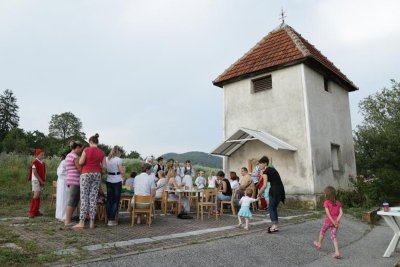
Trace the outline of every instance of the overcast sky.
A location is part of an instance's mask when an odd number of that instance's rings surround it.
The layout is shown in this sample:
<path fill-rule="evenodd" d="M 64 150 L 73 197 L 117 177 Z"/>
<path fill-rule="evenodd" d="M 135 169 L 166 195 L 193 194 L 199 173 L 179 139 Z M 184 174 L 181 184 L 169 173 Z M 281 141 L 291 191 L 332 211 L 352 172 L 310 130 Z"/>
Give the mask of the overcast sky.
<path fill-rule="evenodd" d="M 350 100 L 353 128 L 363 120 L 357 112 L 360 100 L 386 86 L 390 86 L 390 79 L 399 80 L 400 45 L 400 1 L 378 0 L 313 0 L 270 1 L 262 0 L 175 0 L 87 1 L 79 0 L 57 1 L 36 1 L 0 0 L 0 90 L 11 89 L 18 99 L 20 122 L 20 127 L 28 131 L 38 130 L 47 133 L 51 115 L 70 111 L 82 120 L 84 133 L 89 137 L 98 131 L 101 143 L 122 145 L 127 151 L 136 150 L 143 156 L 174 152 L 200 151 L 209 152 L 222 142 L 222 89 L 211 84 L 213 80 L 261 39 L 280 24 L 279 15 L 282 6 L 287 14 L 286 22 L 314 45 L 361 89 L 351 94 Z"/>

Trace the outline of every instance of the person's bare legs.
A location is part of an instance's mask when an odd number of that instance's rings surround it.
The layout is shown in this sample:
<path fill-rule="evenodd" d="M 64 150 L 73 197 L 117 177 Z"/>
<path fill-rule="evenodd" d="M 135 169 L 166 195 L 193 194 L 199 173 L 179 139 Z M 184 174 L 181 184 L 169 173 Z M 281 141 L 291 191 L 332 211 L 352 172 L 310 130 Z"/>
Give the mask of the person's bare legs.
<path fill-rule="evenodd" d="M 71 224 L 72 216 L 73 213 L 75 209 L 74 207 L 67 206 L 66 213 L 65 226 L 67 226 Z"/>
<path fill-rule="evenodd" d="M 237 227 L 241 227 L 242 223 L 241 217 L 238 215 L 238 219 L 239 225 L 238 223 Z"/>
<path fill-rule="evenodd" d="M 319 236 L 318 241 L 314 241 L 314 246 L 318 249 L 320 249 L 323 241 L 324 239 L 324 234 L 323 236 L 320 232 Z"/>
<path fill-rule="evenodd" d="M 334 256 L 340 257 L 339 247 L 338 244 L 337 240 L 334 240 L 333 243 L 334 244 L 335 252 Z"/>
<path fill-rule="evenodd" d="M 244 229 L 247 230 L 249 229 L 249 219 L 247 218 L 245 218 L 245 225 Z"/>

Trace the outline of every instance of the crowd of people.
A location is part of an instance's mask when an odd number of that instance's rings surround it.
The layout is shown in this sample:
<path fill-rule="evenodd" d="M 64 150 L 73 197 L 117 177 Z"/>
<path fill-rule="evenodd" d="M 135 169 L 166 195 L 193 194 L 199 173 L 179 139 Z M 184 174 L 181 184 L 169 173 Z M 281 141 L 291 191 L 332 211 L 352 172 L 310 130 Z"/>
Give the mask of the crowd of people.
<path fill-rule="evenodd" d="M 278 173 L 269 162 L 268 157 L 263 157 L 251 172 L 245 167 L 241 167 L 241 178 L 237 176 L 236 172 L 231 171 L 227 179 L 223 171 L 211 172 L 207 178 L 202 170 L 196 172 L 192 165 L 190 160 L 186 160 L 183 166 L 176 160 L 169 160 L 165 163 L 164 159 L 160 157 L 155 160 L 152 156 L 146 158 L 141 173 L 132 172 L 124 182 L 125 172 L 121 157 L 122 150 L 119 146 L 114 146 L 108 156 L 98 147 L 100 135 L 96 134 L 89 138 L 89 146 L 85 148 L 80 142 L 74 141 L 70 143 L 71 150 L 63 158 L 57 170 L 57 186 L 56 209 L 55 217 L 59 220 L 64 222 L 65 226 L 75 229 L 84 229 L 87 218 L 89 222 L 89 228 L 95 228 L 95 221 L 96 209 L 100 196 L 104 195 L 101 185 L 102 172 L 106 172 L 106 196 L 105 207 L 109 226 L 118 225 L 115 219 L 118 211 L 121 195 L 151 195 L 157 199 L 161 199 L 163 192 L 167 189 L 174 189 L 183 188 L 189 190 L 194 189 L 217 188 L 217 203 L 214 212 L 219 213 L 220 202 L 230 200 L 234 191 L 236 193 L 237 203 L 243 207 L 248 206 L 249 198 L 253 202 L 258 202 L 258 209 L 266 209 L 265 203 L 269 202 L 272 225 L 267 231 L 272 232 L 277 231 L 277 207 L 280 201 L 284 202 L 285 196 L 284 188 Z M 45 165 L 43 161 L 44 151 L 38 148 L 35 152 L 36 159 L 31 164 L 31 175 L 33 196 L 29 214 L 30 219 L 41 215 L 39 210 L 40 204 L 40 193 L 44 185 L 46 174 Z M 186 197 L 181 197 L 182 213 L 190 213 L 190 200 Z M 248 229 L 248 220 L 251 216 L 251 212 L 242 210 L 239 214 L 239 225 L 241 225 L 241 217 L 246 219 L 246 229 Z M 168 190 L 168 201 L 175 201 L 179 198 L 173 191 Z M 72 216 L 79 207 L 79 223 L 72 224 Z M 259 200 L 265 200 L 264 204 Z"/>
<path fill-rule="evenodd" d="M 108 226 L 118 225 L 115 219 L 119 207 L 121 194 L 147 196 L 151 195 L 157 199 L 161 198 L 165 190 L 170 189 L 217 188 L 217 203 L 214 212 L 219 213 L 220 202 L 230 200 L 234 191 L 240 208 L 238 215 L 239 227 L 243 225 L 242 218 L 246 219 L 244 229 L 249 229 L 249 220 L 252 216 L 250 209 L 251 204 L 255 202 L 260 210 L 268 209 L 272 225 L 268 227 L 268 233 L 278 232 L 278 206 L 280 202 L 285 203 L 285 190 L 280 175 L 271 163 L 267 156 L 262 156 L 251 172 L 246 167 L 242 167 L 240 171 L 241 177 L 237 176 L 236 172 L 231 171 L 226 179 L 224 171 L 211 172 L 206 180 L 204 170 L 196 173 L 189 159 L 183 166 L 176 160 L 168 160 L 164 165 L 164 159 L 160 156 L 153 165 L 154 157 L 146 157 L 140 175 L 133 171 L 124 183 L 125 171 L 121 157 L 122 149 L 118 146 L 114 146 L 108 156 L 98 147 L 100 135 L 96 134 L 89 138 L 89 146 L 85 147 L 79 142 L 74 141 L 70 143 L 71 150 L 64 156 L 57 170 L 57 189 L 55 218 L 64 222 L 65 226 L 77 230 L 85 228 L 85 220 L 89 219 L 89 228 L 93 229 L 95 225 L 95 217 L 99 196 L 103 196 L 102 186 L 102 173 L 106 173 L 106 215 L 108 219 Z M 326 199 L 324 205 L 326 212 L 326 218 L 318 239 L 313 245 L 319 250 L 327 230 L 331 228 L 331 236 L 335 249 L 334 258 L 340 258 L 340 256 L 336 235 L 343 212 L 340 203 L 336 198 L 336 193 L 334 187 L 326 187 L 325 192 Z M 40 211 L 40 194 L 43 189 L 46 179 L 46 166 L 44 162 L 44 149 L 35 149 L 35 157 L 30 166 L 29 178 L 31 182 L 33 194 L 29 211 L 29 219 L 43 215 Z M 190 200 L 186 197 L 181 197 L 182 213 L 190 213 Z M 79 223 L 73 225 L 72 218 L 74 211 L 78 209 L 79 202 Z M 172 190 L 168 190 L 168 201 L 175 201 L 179 198 Z"/>

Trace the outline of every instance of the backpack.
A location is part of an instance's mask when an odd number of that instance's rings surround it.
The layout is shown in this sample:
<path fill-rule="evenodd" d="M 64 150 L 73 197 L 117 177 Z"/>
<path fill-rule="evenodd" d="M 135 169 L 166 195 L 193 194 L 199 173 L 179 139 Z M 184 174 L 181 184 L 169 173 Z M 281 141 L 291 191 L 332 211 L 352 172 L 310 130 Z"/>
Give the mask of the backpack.
<path fill-rule="evenodd" d="M 177 218 L 182 219 L 192 219 L 194 218 L 186 213 L 183 212 L 179 214 L 178 213 Z"/>

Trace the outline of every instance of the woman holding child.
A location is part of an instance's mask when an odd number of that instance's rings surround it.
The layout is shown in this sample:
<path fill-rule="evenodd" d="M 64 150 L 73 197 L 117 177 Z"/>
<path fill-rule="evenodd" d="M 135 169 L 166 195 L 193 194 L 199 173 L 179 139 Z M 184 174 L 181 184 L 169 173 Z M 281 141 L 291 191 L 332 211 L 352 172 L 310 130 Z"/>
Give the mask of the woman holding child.
<path fill-rule="evenodd" d="M 285 199 L 285 192 L 283 184 L 280 176 L 277 170 L 272 167 L 268 167 L 269 162 L 269 158 L 267 156 L 263 156 L 259 161 L 260 168 L 263 174 L 262 177 L 263 181 L 263 185 L 259 191 L 259 196 L 264 195 L 267 187 L 267 182 L 270 182 L 269 201 L 268 209 L 269 211 L 270 217 L 272 224 L 268 229 L 268 233 L 278 232 L 278 213 L 277 208 L 280 202 L 284 203 Z"/>
<path fill-rule="evenodd" d="M 222 171 L 218 171 L 218 173 L 216 174 L 219 186 L 218 185 L 217 202 L 217 207 L 218 211 L 217 212 L 219 213 L 220 206 L 220 202 L 223 201 L 227 201 L 231 199 L 232 193 L 232 189 L 229 180 L 225 178 L 225 173 Z"/>

